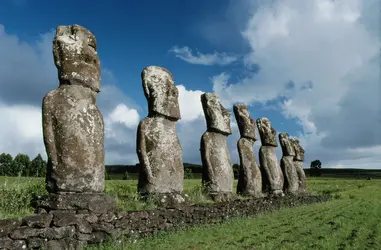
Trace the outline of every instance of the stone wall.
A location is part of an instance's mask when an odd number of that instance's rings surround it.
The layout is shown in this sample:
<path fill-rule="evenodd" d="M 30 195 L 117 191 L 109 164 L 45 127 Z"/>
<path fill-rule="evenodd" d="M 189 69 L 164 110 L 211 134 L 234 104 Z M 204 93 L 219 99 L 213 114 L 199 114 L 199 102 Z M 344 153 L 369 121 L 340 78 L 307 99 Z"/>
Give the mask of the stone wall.
<path fill-rule="evenodd" d="M 26 217 L 21 220 L 8 219 L 0 221 L 0 249 L 73 249 L 81 249 L 88 244 L 100 244 L 111 237 L 120 239 L 125 237 L 131 239 L 152 235 L 160 231 L 176 230 L 204 223 L 212 223 L 229 219 L 233 217 L 248 216 L 278 209 L 285 206 L 294 206 L 330 200 L 330 196 L 316 196 L 306 195 L 304 196 L 295 196 L 277 197 L 257 199 L 235 200 L 218 203 L 206 204 L 200 204 L 174 209 L 158 209 L 147 211 L 120 211 L 103 213 L 94 209 L 71 210 L 55 210 L 47 211 L 42 209 L 35 215 Z"/>

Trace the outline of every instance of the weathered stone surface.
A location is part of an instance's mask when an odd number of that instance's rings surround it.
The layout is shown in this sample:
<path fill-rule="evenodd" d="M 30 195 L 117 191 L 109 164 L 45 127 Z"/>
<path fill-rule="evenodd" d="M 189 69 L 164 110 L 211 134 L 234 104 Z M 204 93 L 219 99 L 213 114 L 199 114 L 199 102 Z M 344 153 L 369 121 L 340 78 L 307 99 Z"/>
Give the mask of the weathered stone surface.
<path fill-rule="evenodd" d="M 205 93 L 201 95 L 201 101 L 207 125 L 207 132 L 213 132 L 220 133 L 226 135 L 230 135 L 232 132 L 231 128 L 230 123 L 231 112 L 224 108 L 215 94 L 209 93 Z"/>
<path fill-rule="evenodd" d="M 18 240 L 19 239 L 27 239 L 31 237 L 38 237 L 45 234 L 46 229 L 35 228 L 31 228 L 27 226 L 23 226 L 16 229 L 10 234 L 10 238 Z"/>
<path fill-rule="evenodd" d="M 297 161 L 302 161 L 303 163 L 304 159 L 304 156 L 305 152 L 303 148 L 302 148 L 298 139 L 294 138 L 291 141 L 294 146 L 295 154 L 294 160 Z"/>
<path fill-rule="evenodd" d="M 0 240 L 0 249 L 12 250 L 16 250 L 27 249 L 27 246 L 24 240 L 13 240 L 7 237 L 1 237 Z"/>
<path fill-rule="evenodd" d="M 299 187 L 298 191 L 301 193 L 303 193 L 307 192 L 307 180 L 303 167 L 303 162 L 301 161 L 294 161 L 294 166 L 295 166 L 298 177 L 299 183 Z"/>
<path fill-rule="evenodd" d="M 66 242 L 65 241 L 55 240 L 50 240 L 52 241 L 48 241 L 44 246 L 47 250 L 66 250 L 67 248 Z"/>
<path fill-rule="evenodd" d="M 56 34 L 53 41 L 53 50 L 54 62 L 58 70 L 58 77 L 61 84 L 76 85 L 84 86 L 91 89 L 96 92 L 100 92 L 101 88 L 100 83 L 101 76 L 100 75 L 100 61 L 97 54 L 97 42 L 95 36 L 87 29 L 79 25 L 74 24 L 70 26 L 58 26 L 56 30 Z"/>
<path fill-rule="evenodd" d="M 51 250 L 82 250 L 86 246 L 85 242 L 71 238 L 63 238 L 65 239 L 56 240 L 52 240 L 43 245 L 44 249 Z"/>
<path fill-rule="evenodd" d="M 101 231 L 97 231 L 92 233 L 92 237 L 90 241 L 87 241 L 92 244 L 97 244 L 101 243 L 105 241 L 109 235 L 105 232 Z"/>
<path fill-rule="evenodd" d="M 237 188 L 237 193 L 246 196 L 263 197 L 262 188 L 262 177 L 260 169 L 257 163 L 254 155 L 253 150 L 254 141 L 250 139 L 244 138 L 240 138 L 237 143 L 240 162 L 239 174 Z"/>
<path fill-rule="evenodd" d="M 295 152 L 293 143 L 291 142 L 288 134 L 286 133 L 280 133 L 279 136 L 279 140 L 282 150 L 283 155 L 281 159 L 280 164 L 284 177 L 284 186 L 283 190 L 288 193 L 296 194 L 298 192 L 299 186 L 299 182 L 295 164 L 294 164 L 293 160 L 295 156 Z"/>
<path fill-rule="evenodd" d="M 139 174 L 139 179 L 138 188 L 139 192 L 144 194 L 165 193 L 177 192 L 181 193 L 183 189 L 183 179 L 184 173 L 182 159 L 182 150 L 176 132 L 176 123 L 163 117 L 147 117 L 141 121 L 138 127 L 138 137 L 137 148 L 141 168 Z"/>
<path fill-rule="evenodd" d="M 298 192 L 299 184 L 298 177 L 295 165 L 293 161 L 293 156 L 282 156 L 280 163 L 280 166 L 282 170 L 284 178 L 284 189 L 283 187 L 284 192 L 289 193 L 295 194 Z"/>
<path fill-rule="evenodd" d="M 82 215 L 72 214 L 55 214 L 53 221 L 53 225 L 61 227 L 62 226 L 76 225 L 78 222 L 78 221 L 82 219 L 83 217 Z"/>
<path fill-rule="evenodd" d="M 78 25 L 61 26 L 57 28 L 53 44 L 54 61 L 58 71 L 60 86 L 56 89 L 51 91 L 44 97 L 42 106 L 43 120 L 43 136 L 48 158 L 46 185 L 47 190 L 52 193 L 61 192 L 104 192 L 104 124 L 102 115 L 96 105 L 96 96 L 100 89 L 100 64 L 96 49 L 96 39 L 90 31 Z"/>
<path fill-rule="evenodd" d="M 261 146 L 259 152 L 259 157 L 260 165 L 262 169 L 261 174 L 262 172 L 262 187 L 263 191 L 281 195 L 283 195 L 283 191 L 284 179 L 282 171 L 277 157 L 275 151 L 275 147 L 269 146 Z"/>
<path fill-rule="evenodd" d="M 105 232 L 109 234 L 111 234 L 114 228 L 114 227 L 111 223 L 107 223 L 103 222 L 105 223 L 100 223 L 92 224 L 93 231 L 100 231 Z"/>
<path fill-rule="evenodd" d="M 78 226 L 76 226 L 77 230 L 81 233 L 83 233 L 87 234 L 92 232 L 92 228 L 91 224 L 87 221 L 83 219 L 80 220 L 79 219 L 76 225 Z"/>
<path fill-rule="evenodd" d="M 262 146 L 270 146 L 277 147 L 278 145 L 276 138 L 276 132 L 274 128 L 272 127 L 270 122 L 268 119 L 268 118 L 263 117 L 258 119 L 257 118 L 257 122 L 258 132 L 259 132 Z"/>
<path fill-rule="evenodd" d="M 233 187 L 233 182 L 234 178 L 231 160 L 227 145 L 227 136 L 231 134 L 230 121 L 231 113 L 221 105 L 216 95 L 209 93 L 201 94 L 201 100 L 207 124 L 207 131 L 202 136 L 200 145 L 201 157 L 203 166 L 202 181 L 203 184 L 206 188 L 207 193 L 212 197 L 218 197 L 217 200 L 218 200 L 230 197 Z"/>
<path fill-rule="evenodd" d="M 243 195 L 248 196 L 263 197 L 262 190 L 262 178 L 260 170 L 256 161 L 255 156 L 253 152 L 253 146 L 256 140 L 255 129 L 255 121 L 249 114 L 247 106 L 243 104 L 235 104 L 233 107 L 235 117 L 237 122 L 241 137 L 238 141 L 237 144 L 240 162 L 239 174 L 237 188 L 237 193 Z"/>
<path fill-rule="evenodd" d="M 242 138 L 252 139 L 254 141 L 258 140 L 257 139 L 255 133 L 255 120 L 251 117 L 250 117 L 248 109 L 246 105 L 244 104 L 234 104 L 233 107 L 235 118 L 237 122 L 240 134 Z"/>
<path fill-rule="evenodd" d="M 189 204 L 189 200 L 185 195 L 173 192 L 171 193 L 162 193 L 158 194 L 158 193 L 153 196 L 146 196 L 146 198 L 151 200 L 152 201 L 160 207 L 171 208 L 177 208 L 185 206 Z"/>
<path fill-rule="evenodd" d="M 157 66 L 149 66 L 142 70 L 141 74 L 142 82 L 143 87 L 145 96 L 148 102 L 148 112 L 150 117 L 158 115 L 161 115 L 173 120 L 177 121 L 181 118 L 178 100 L 178 90 L 174 84 L 173 76 L 167 69 Z"/>
<path fill-rule="evenodd" d="M 175 193 L 182 194 L 184 173 L 182 158 L 182 149 L 176 131 L 176 121 L 181 119 L 178 101 L 178 91 L 174 84 L 172 76 L 166 69 L 155 66 L 149 66 L 142 71 L 142 79 L 144 92 L 148 102 L 149 110 L 148 116 L 139 123 L 137 135 L 137 153 L 141 167 L 139 175 L 138 190 L 142 195 L 168 193 Z"/>
<path fill-rule="evenodd" d="M 29 248 L 38 248 L 45 244 L 47 240 L 46 238 L 46 240 L 38 237 L 31 237 L 33 238 L 28 238 L 27 243 Z"/>
<path fill-rule="evenodd" d="M 0 220 L 0 237 L 2 237 L 7 235 L 13 231 L 15 229 L 21 225 L 21 221 L 12 219 L 3 219 L 5 220 Z"/>
<path fill-rule="evenodd" d="M 96 223 L 98 221 L 98 217 L 94 214 L 91 214 L 87 215 L 83 218 L 90 223 Z"/>
<path fill-rule="evenodd" d="M 81 241 L 91 241 L 93 239 L 93 235 L 92 234 L 88 234 L 78 233 L 75 235 L 75 238 Z"/>
<path fill-rule="evenodd" d="M 276 139 L 276 132 L 274 128 L 272 128 L 270 121 L 266 118 L 257 118 L 257 124 L 262 144 L 259 151 L 259 160 L 261 169 L 262 177 L 262 181 L 263 191 L 268 192 L 271 194 L 278 196 L 282 196 L 285 194 L 283 192 L 284 178 L 278 159 L 275 152 L 275 148 L 278 146 Z"/>
<path fill-rule="evenodd" d="M 67 214 L 74 212 L 77 210 L 87 210 L 93 213 L 98 214 L 102 214 L 116 210 L 116 201 L 112 197 L 102 193 L 66 193 L 54 194 L 52 193 L 47 196 L 32 201 L 32 205 L 37 208 L 43 208 L 49 210 L 56 210 L 54 213 L 55 214 L 61 213 L 58 210 L 62 210 L 62 213 Z"/>
<path fill-rule="evenodd" d="M 110 212 L 110 213 L 103 214 L 99 217 L 99 221 L 102 222 L 107 222 L 109 223 L 114 221 L 117 220 L 117 215 L 116 217 L 115 213 Z"/>
<path fill-rule="evenodd" d="M 41 214 L 30 216 L 26 216 L 28 217 L 23 218 L 23 224 L 28 226 L 31 227 L 38 228 L 42 228 L 49 227 L 52 220 L 53 216 L 52 214 L 47 214 L 43 213 L 45 214 Z"/>
<path fill-rule="evenodd" d="M 304 156 L 305 151 L 304 150 L 301 146 L 299 140 L 294 138 L 290 140 L 291 141 L 294 147 L 295 152 L 295 156 L 293 160 L 297 172 L 299 183 L 299 191 L 300 193 L 304 193 L 307 192 L 307 182 L 305 173 L 303 168 Z"/>
<path fill-rule="evenodd" d="M 0 237 L 0 249 L 29 249 L 33 248 L 50 249 L 82 249 L 85 243 L 98 243 L 102 242 L 108 238 L 117 239 L 120 243 L 121 237 L 125 237 L 134 242 L 137 238 L 152 235 L 161 230 L 175 230 L 197 225 L 203 223 L 216 223 L 237 216 L 253 215 L 264 212 L 271 211 L 287 206 L 294 206 L 300 204 L 309 204 L 315 202 L 319 202 L 328 200 L 330 196 L 313 196 L 305 194 L 301 196 L 271 197 L 256 199 L 232 200 L 209 204 L 197 204 L 174 209 L 160 208 L 149 211 L 126 211 L 117 213 L 117 221 L 109 223 L 100 221 L 92 225 L 94 227 L 94 231 L 87 233 L 82 233 L 78 230 L 78 226 L 65 226 L 61 227 L 51 226 L 48 228 L 31 228 L 27 226 L 21 226 L 10 233 L 13 238 L 8 236 Z M 98 215 L 102 220 L 113 217 L 111 213 L 106 216 L 102 215 Z M 79 216 L 90 216 L 95 214 L 86 215 L 82 214 Z M 221 198 L 225 193 L 220 193 Z M 24 242 L 27 241 L 28 245 Z"/>
<path fill-rule="evenodd" d="M 75 234 L 75 227 L 73 226 L 64 226 L 62 227 L 55 227 L 47 228 L 43 235 L 43 237 L 44 237 L 50 240 L 53 239 L 62 239 L 68 237 L 70 238 L 74 236 Z"/>
<path fill-rule="evenodd" d="M 278 137 L 279 137 L 279 140 L 282 151 L 283 156 L 295 156 L 294 144 L 292 141 L 292 140 L 287 133 L 280 133 Z"/>

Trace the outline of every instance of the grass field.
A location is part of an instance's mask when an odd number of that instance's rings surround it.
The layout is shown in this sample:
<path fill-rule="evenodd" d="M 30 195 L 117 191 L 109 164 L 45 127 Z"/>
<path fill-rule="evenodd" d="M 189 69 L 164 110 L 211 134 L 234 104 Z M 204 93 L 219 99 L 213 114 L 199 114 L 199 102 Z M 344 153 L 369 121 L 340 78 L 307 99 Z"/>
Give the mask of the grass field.
<path fill-rule="evenodd" d="M 164 233 L 154 237 L 142 239 L 134 243 L 125 242 L 119 243 L 108 243 L 98 247 L 93 247 L 88 249 L 243 249 L 381 249 L 381 180 L 362 180 L 309 178 L 308 183 L 309 191 L 313 193 L 331 193 L 335 199 L 325 203 L 282 209 L 278 211 L 244 219 L 236 219 L 222 224 L 201 226 L 176 233 Z M 2 195 L 0 210 L 0 217 L 19 217 L 32 212 L 28 206 L 27 198 L 35 193 L 44 193 L 43 180 L 39 179 L 13 178 L 9 179 L 0 179 L 0 195 Z M 125 209 L 145 209 L 152 205 L 139 202 L 134 193 L 136 186 L 136 181 L 109 181 L 106 185 L 106 192 L 113 194 L 120 193 L 119 200 L 120 206 Z M 199 186 L 200 180 L 185 180 L 185 192 L 197 196 L 200 190 Z M 9 207 L 12 202 L 18 204 L 12 211 Z M 135 203 L 135 205 L 127 204 L 125 203 Z M 202 198 L 198 197 L 203 202 Z"/>

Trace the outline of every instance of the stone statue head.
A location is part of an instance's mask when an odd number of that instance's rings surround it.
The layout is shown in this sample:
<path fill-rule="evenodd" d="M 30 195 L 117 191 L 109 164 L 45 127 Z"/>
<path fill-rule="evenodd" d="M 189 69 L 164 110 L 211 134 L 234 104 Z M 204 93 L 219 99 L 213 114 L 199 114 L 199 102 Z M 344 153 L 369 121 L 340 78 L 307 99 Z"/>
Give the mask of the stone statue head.
<path fill-rule="evenodd" d="M 148 102 L 148 110 L 149 116 L 162 115 L 171 120 L 177 120 L 181 119 L 181 117 L 178 99 L 179 94 L 177 88 L 175 87 L 173 78 L 171 73 L 166 69 L 161 67 L 155 66 L 151 66 L 144 68 L 141 74 L 143 89 Z"/>
<path fill-rule="evenodd" d="M 286 133 L 281 133 L 278 135 L 279 139 L 280 145 L 282 149 L 282 152 L 284 156 L 295 156 L 294 144 L 293 143 L 290 139 L 288 134 Z"/>
<path fill-rule="evenodd" d="M 268 118 L 262 117 L 264 118 L 261 118 L 257 119 L 257 125 L 261 140 L 262 147 L 263 146 L 270 146 L 277 147 L 278 145 L 276 138 L 276 132 L 274 128 L 272 128 L 271 124 Z"/>
<path fill-rule="evenodd" d="M 304 155 L 305 151 L 304 150 L 301 146 L 299 140 L 295 138 L 292 138 L 290 139 L 294 147 L 295 153 L 295 155 L 294 160 L 297 161 L 304 161 Z"/>
<path fill-rule="evenodd" d="M 250 117 L 247 106 L 244 104 L 234 104 L 233 109 L 235 117 L 237 122 L 241 137 L 247 138 L 256 141 L 257 139 L 255 133 L 255 120 L 251 117 Z"/>
<path fill-rule="evenodd" d="M 230 123 L 231 112 L 224 108 L 215 94 L 209 93 L 205 93 L 201 95 L 201 100 L 204 113 L 207 124 L 207 129 L 211 131 L 218 132 L 229 136 L 232 132 L 231 128 Z"/>
<path fill-rule="evenodd" d="M 100 72 L 100 62 L 96 51 L 97 43 L 95 36 L 90 31 L 83 27 L 78 25 L 73 25 L 69 26 L 58 26 L 56 30 L 56 34 L 53 41 L 53 48 L 54 62 L 58 70 L 58 74 L 60 82 L 60 85 L 80 85 L 91 89 L 96 92 L 100 92 L 101 88 L 100 83 L 101 79 Z"/>

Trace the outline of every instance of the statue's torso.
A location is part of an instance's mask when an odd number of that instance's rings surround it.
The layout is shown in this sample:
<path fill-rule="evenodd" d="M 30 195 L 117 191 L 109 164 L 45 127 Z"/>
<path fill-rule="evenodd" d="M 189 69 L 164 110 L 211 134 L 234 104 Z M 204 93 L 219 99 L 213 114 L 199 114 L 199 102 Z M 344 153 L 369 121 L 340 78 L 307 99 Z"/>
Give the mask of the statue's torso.
<path fill-rule="evenodd" d="M 103 191 L 103 181 L 97 181 L 104 178 L 104 127 L 103 118 L 96 105 L 94 96 L 92 96 L 90 91 L 79 86 L 65 86 L 65 88 L 59 88 L 49 93 L 49 109 L 52 121 L 54 142 L 57 162 L 53 164 L 51 177 L 57 184 L 58 189 L 64 191 L 77 191 L 82 190 Z"/>
<path fill-rule="evenodd" d="M 240 138 L 238 142 L 238 151 L 240 158 L 240 174 L 238 182 L 239 188 L 242 189 L 240 192 L 250 192 L 254 193 L 257 192 L 261 192 L 262 188 L 262 180 L 261 173 L 255 158 L 253 151 L 253 146 L 254 142 L 245 138 Z"/>
<path fill-rule="evenodd" d="M 204 179 L 211 182 L 210 188 L 217 192 L 232 192 L 233 184 L 234 179 L 232 165 L 230 155 L 227 146 L 227 137 L 219 133 L 211 132 L 205 132 L 201 138 L 202 142 L 200 143 L 206 147 L 201 151 L 203 160 L 204 168 L 206 167 Z"/>
<path fill-rule="evenodd" d="M 277 157 L 275 151 L 275 147 L 269 146 L 261 146 L 259 152 L 260 163 L 261 167 L 265 173 L 262 178 L 266 178 L 266 180 L 262 179 L 263 183 L 271 185 L 270 186 L 271 190 L 281 190 L 283 189 L 284 179 L 282 171 Z"/>
<path fill-rule="evenodd" d="M 176 131 L 176 121 L 171 121 L 161 117 L 147 117 L 141 121 L 139 129 L 144 128 L 145 131 L 143 131 L 145 152 L 138 152 L 141 156 L 139 157 L 143 159 L 143 153 L 147 156 L 149 166 L 151 170 L 154 181 L 152 189 L 156 189 L 161 192 L 170 192 L 175 191 L 182 192 L 184 173 L 182 158 L 182 150 Z M 140 134 L 142 131 L 138 131 Z"/>

